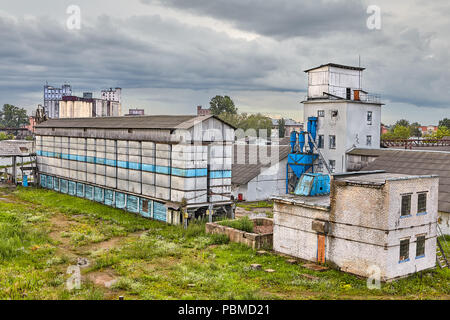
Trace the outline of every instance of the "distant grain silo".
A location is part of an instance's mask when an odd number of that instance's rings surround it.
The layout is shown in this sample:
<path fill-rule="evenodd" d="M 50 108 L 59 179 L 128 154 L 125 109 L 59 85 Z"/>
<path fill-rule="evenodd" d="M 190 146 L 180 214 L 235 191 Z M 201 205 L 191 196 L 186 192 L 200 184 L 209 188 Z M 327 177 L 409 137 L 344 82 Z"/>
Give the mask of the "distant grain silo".
<path fill-rule="evenodd" d="M 216 214 L 232 215 L 231 184 L 232 146 L 234 138 L 234 128 L 214 116 L 150 116 L 66 119 L 52 119 L 36 126 L 36 151 L 41 186 L 49 189 L 99 202 L 173 224 L 183 223 L 182 204 L 186 202 L 186 208 L 190 218 L 204 215 L 211 204 L 214 208 Z"/>

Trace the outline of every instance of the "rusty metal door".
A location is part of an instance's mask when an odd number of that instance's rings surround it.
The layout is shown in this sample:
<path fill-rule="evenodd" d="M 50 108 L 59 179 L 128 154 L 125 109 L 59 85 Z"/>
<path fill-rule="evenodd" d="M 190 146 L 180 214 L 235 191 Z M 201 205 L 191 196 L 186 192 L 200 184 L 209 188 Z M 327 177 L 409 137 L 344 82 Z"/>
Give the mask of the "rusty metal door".
<path fill-rule="evenodd" d="M 321 234 L 318 234 L 318 243 L 317 258 L 317 262 L 320 263 L 325 263 L 325 235 Z"/>

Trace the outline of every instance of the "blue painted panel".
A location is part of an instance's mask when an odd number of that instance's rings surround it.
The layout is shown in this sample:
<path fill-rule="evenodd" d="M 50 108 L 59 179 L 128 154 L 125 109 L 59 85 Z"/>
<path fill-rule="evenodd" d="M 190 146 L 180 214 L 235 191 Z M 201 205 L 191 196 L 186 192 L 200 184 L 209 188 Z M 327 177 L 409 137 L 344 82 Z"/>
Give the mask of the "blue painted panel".
<path fill-rule="evenodd" d="M 95 157 L 89 156 L 86 157 L 86 162 L 89 163 L 95 163 L 96 161 L 95 162 Z"/>
<path fill-rule="evenodd" d="M 77 183 L 77 197 L 85 198 L 84 197 L 84 184 L 80 183 Z"/>
<path fill-rule="evenodd" d="M 47 176 L 47 186 L 45 186 L 49 189 L 53 189 L 53 177 L 51 176 Z"/>
<path fill-rule="evenodd" d="M 153 218 L 156 220 L 166 222 L 167 220 L 167 210 L 164 204 L 154 201 L 153 204 Z"/>
<path fill-rule="evenodd" d="M 169 167 L 165 166 L 155 166 L 155 171 L 156 173 L 165 174 L 169 174 Z"/>
<path fill-rule="evenodd" d="M 77 191 L 76 188 L 76 183 L 72 181 L 68 181 L 68 194 L 74 196 L 76 196 Z"/>
<path fill-rule="evenodd" d="M 142 164 L 142 170 L 145 171 L 150 172 L 154 172 L 155 168 L 154 169 L 154 165 L 144 164 Z"/>
<path fill-rule="evenodd" d="M 114 191 L 106 189 L 104 191 L 104 204 L 111 206 L 114 206 Z"/>
<path fill-rule="evenodd" d="M 103 203 L 104 197 L 104 191 L 103 189 L 99 187 L 95 187 L 94 190 L 94 200 L 98 202 Z"/>
<path fill-rule="evenodd" d="M 47 176 L 42 174 L 40 174 L 40 185 L 42 188 L 46 188 L 47 182 Z"/>
<path fill-rule="evenodd" d="M 94 200 L 94 187 L 93 187 L 89 185 L 85 185 L 85 198 L 89 200 Z"/>
<path fill-rule="evenodd" d="M 140 201 L 140 214 L 145 217 L 147 218 L 151 218 L 152 216 L 152 200 L 144 199 L 141 198 Z"/>
<path fill-rule="evenodd" d="M 103 158 L 95 158 L 96 165 L 97 164 L 99 164 L 104 165 L 105 163 L 105 159 Z"/>
<path fill-rule="evenodd" d="M 68 181 L 63 179 L 61 179 L 60 182 L 60 192 L 66 194 L 68 193 Z"/>
<path fill-rule="evenodd" d="M 115 167 L 116 165 L 116 160 L 106 159 L 105 160 L 105 164 L 111 166 Z"/>
<path fill-rule="evenodd" d="M 128 162 L 126 161 L 117 161 L 117 165 L 118 167 L 127 169 L 128 167 Z"/>
<path fill-rule="evenodd" d="M 77 156 L 77 161 L 84 162 L 86 162 L 86 156 L 77 155 L 76 158 Z"/>
<path fill-rule="evenodd" d="M 126 203 L 125 200 L 126 198 L 125 194 L 117 192 L 115 194 L 115 202 L 116 208 L 123 209 L 126 207 Z"/>
<path fill-rule="evenodd" d="M 128 211 L 135 213 L 138 213 L 139 211 L 139 198 L 135 196 L 129 195 L 127 195 L 127 204 L 126 206 Z"/>
<path fill-rule="evenodd" d="M 132 162 L 128 162 L 128 168 L 130 169 L 137 170 L 141 170 L 141 165 L 140 163 Z"/>
<path fill-rule="evenodd" d="M 53 188 L 55 191 L 59 191 L 60 189 L 60 179 L 58 178 L 54 178 L 53 184 Z"/>
<path fill-rule="evenodd" d="M 227 178 L 231 178 L 232 172 L 227 170 L 225 171 L 211 171 L 210 174 L 210 178 L 215 179 Z"/>

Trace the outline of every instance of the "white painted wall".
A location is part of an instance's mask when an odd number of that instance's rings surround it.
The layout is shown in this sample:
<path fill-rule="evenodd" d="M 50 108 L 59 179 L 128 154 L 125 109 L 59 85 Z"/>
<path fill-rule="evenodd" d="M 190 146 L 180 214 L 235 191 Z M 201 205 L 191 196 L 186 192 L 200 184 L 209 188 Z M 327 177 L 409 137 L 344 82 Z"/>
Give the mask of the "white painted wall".
<path fill-rule="evenodd" d="M 264 169 L 261 173 L 246 184 L 238 187 L 233 190 L 233 196 L 237 199 L 239 193 L 242 193 L 245 201 L 261 201 L 270 199 L 273 195 L 282 195 L 286 193 L 286 171 L 287 157 L 276 164 L 268 168 Z"/>
<path fill-rule="evenodd" d="M 370 148 L 379 148 L 380 142 L 381 105 L 360 102 L 332 100 L 315 100 L 304 102 L 304 120 L 306 124 L 308 117 L 314 117 L 318 117 L 318 121 L 317 143 L 320 135 L 324 135 L 324 147 L 321 151 L 328 164 L 330 160 L 336 160 L 336 168 L 335 172 L 346 172 L 346 152 L 353 147 Z M 330 150 L 329 139 L 330 135 L 336 135 L 336 148 Z M 370 126 L 367 121 L 367 115 L 368 111 L 372 111 L 372 123 Z M 372 142 L 371 146 L 366 146 L 366 138 L 369 134 L 372 138 Z M 318 114 L 319 109 L 324 111 L 324 117 L 319 117 Z M 332 117 L 332 111 L 338 111 L 337 117 Z"/>

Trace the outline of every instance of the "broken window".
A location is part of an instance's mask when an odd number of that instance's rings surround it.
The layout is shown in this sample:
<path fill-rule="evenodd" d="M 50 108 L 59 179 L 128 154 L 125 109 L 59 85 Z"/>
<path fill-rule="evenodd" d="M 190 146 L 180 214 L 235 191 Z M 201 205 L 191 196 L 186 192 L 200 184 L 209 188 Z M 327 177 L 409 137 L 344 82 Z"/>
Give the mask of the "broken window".
<path fill-rule="evenodd" d="M 367 146 L 371 146 L 372 144 L 372 137 L 371 135 L 367 135 L 366 138 L 366 144 Z"/>
<path fill-rule="evenodd" d="M 421 257 L 425 255 L 425 235 L 419 235 L 421 236 L 417 236 L 416 243 L 416 257 Z"/>
<path fill-rule="evenodd" d="M 332 110 L 331 113 L 331 117 L 334 118 L 338 116 L 338 110 Z"/>
<path fill-rule="evenodd" d="M 426 210 L 427 202 L 427 193 L 419 193 L 418 196 L 418 204 L 417 213 L 424 213 L 428 210 Z"/>
<path fill-rule="evenodd" d="M 323 110 L 318 110 L 318 117 L 324 117 L 325 115 L 325 111 Z"/>
<path fill-rule="evenodd" d="M 142 203 L 142 211 L 147 212 L 148 212 L 148 200 L 143 200 Z"/>
<path fill-rule="evenodd" d="M 411 212 L 411 194 L 407 194 L 409 195 L 404 195 L 402 196 L 401 207 L 401 216 L 409 216 Z"/>
<path fill-rule="evenodd" d="M 409 239 L 405 239 L 400 241 L 400 261 L 405 261 L 409 259 Z"/>
<path fill-rule="evenodd" d="M 368 125 L 372 125 L 372 111 L 368 111 L 367 114 L 367 123 Z"/>
<path fill-rule="evenodd" d="M 324 147 L 324 135 L 319 135 L 318 138 L 318 148 L 323 149 Z"/>
<path fill-rule="evenodd" d="M 336 149 L 336 136 L 334 135 L 330 135 L 329 138 L 329 148 L 332 149 Z"/>

